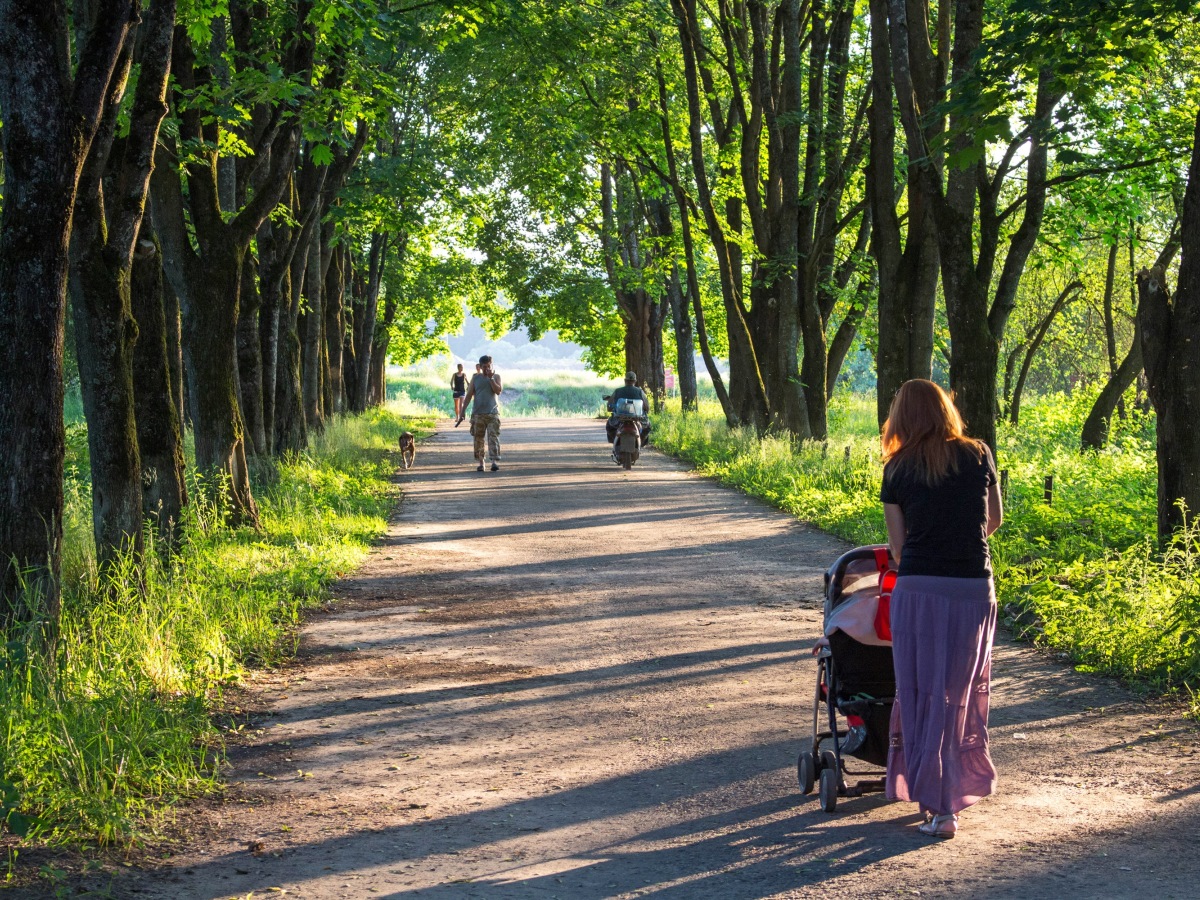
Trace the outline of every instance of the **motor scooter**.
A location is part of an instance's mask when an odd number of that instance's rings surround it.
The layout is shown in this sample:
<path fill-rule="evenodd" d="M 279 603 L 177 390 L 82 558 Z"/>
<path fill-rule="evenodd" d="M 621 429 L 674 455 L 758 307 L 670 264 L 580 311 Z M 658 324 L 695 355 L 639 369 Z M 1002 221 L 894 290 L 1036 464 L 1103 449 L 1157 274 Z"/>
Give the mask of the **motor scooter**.
<path fill-rule="evenodd" d="M 607 425 L 613 435 L 612 446 L 612 457 L 615 463 L 628 471 L 638 459 L 643 441 L 643 433 L 646 420 L 642 408 L 642 401 L 623 397 L 612 402 L 610 397 L 603 398 L 612 404 L 612 414 Z"/>

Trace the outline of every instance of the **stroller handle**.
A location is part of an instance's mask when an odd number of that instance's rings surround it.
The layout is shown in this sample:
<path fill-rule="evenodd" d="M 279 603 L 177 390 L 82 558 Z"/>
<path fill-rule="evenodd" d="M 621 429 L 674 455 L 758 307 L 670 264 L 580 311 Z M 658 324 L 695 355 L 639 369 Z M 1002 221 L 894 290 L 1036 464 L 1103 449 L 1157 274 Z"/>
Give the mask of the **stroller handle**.
<path fill-rule="evenodd" d="M 877 551 L 882 550 L 888 551 L 888 558 L 890 562 L 895 562 L 887 545 L 867 545 L 850 550 L 843 554 L 830 566 L 825 575 L 826 587 L 836 578 L 840 578 L 849 564 L 866 559 L 875 559 Z"/>

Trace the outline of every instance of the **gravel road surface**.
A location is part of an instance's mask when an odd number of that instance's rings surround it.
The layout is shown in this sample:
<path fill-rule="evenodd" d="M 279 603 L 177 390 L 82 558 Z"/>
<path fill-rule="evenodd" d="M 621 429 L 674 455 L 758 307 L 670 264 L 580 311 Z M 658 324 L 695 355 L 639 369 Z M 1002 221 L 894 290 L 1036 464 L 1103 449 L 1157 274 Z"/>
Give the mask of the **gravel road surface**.
<path fill-rule="evenodd" d="M 1067 898 L 1200 896 L 1200 764 L 1197 735 L 1175 708 L 1146 704 L 1107 680 L 1085 677 L 1024 645 L 997 640 L 991 746 L 1001 777 L 999 793 L 966 812 L 958 839 L 937 843 L 916 834 L 916 807 L 872 797 L 843 800 L 831 816 L 798 792 L 794 767 L 810 721 L 815 668 L 808 651 L 820 631 L 822 571 L 848 546 L 651 451 L 627 474 L 607 460 L 601 421 L 513 420 L 503 425 L 504 459 L 500 473 L 476 473 L 466 430 L 444 427 L 419 450 L 415 468 L 401 475 L 404 496 L 385 539 L 363 568 L 336 587 L 338 603 L 305 626 L 300 657 L 284 671 L 256 677 L 249 695 L 261 712 L 253 740 L 230 753 L 229 794 L 180 814 L 184 838 L 169 859 L 128 869 L 109 889 L 114 896 L 165 898 L 447 898 L 849 898 L 885 896 Z"/>

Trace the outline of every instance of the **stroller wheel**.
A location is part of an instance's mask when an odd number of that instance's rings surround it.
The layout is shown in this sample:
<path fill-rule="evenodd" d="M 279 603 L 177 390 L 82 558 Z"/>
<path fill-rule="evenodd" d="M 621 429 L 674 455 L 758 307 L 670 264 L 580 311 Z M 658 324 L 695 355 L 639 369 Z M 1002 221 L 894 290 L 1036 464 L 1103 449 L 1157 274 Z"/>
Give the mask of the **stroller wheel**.
<path fill-rule="evenodd" d="M 831 750 L 826 750 L 821 752 L 820 765 L 820 771 L 830 770 L 834 772 L 835 780 L 835 785 L 840 774 L 836 756 Z"/>
<path fill-rule="evenodd" d="M 823 769 L 820 775 L 819 794 L 820 807 L 824 812 L 831 813 L 835 811 L 837 800 L 839 776 L 838 770 L 834 767 Z"/>
<path fill-rule="evenodd" d="M 810 794 L 813 790 L 816 776 L 815 773 L 815 761 L 812 753 L 805 751 L 800 754 L 798 759 L 797 768 L 798 780 L 801 792 L 804 795 Z"/>

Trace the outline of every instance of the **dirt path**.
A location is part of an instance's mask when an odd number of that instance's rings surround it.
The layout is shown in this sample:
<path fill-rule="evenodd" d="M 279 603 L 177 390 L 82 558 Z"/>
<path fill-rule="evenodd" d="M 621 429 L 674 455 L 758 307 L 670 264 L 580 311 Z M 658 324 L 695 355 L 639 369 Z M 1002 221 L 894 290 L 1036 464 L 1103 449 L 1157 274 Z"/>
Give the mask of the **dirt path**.
<path fill-rule="evenodd" d="M 1171 713 L 1146 706 L 1107 682 L 1076 675 L 1025 647 L 1003 642 L 996 649 L 992 744 L 1002 781 L 999 793 L 967 813 L 960 838 L 935 845 L 916 835 L 914 807 L 871 798 L 843 801 L 833 816 L 798 794 L 793 768 L 805 731 L 815 672 L 806 651 L 819 632 L 821 573 L 845 545 L 734 491 L 693 476 L 675 462 L 649 453 L 628 476 L 606 462 L 600 422 L 516 420 L 504 424 L 505 466 L 497 475 L 474 472 L 465 429 L 445 429 L 421 449 L 387 539 L 362 570 L 336 590 L 342 602 L 306 627 L 301 658 L 286 674 L 255 682 L 265 713 L 254 745 L 231 753 L 230 797 L 192 812 L 190 844 L 170 861 L 117 881 L 116 896 L 202 898 L 286 895 L 307 898 L 709 898 L 939 896 L 968 892 L 987 897 L 1196 897 L 1200 876 L 1194 833 L 1200 822 L 1200 763 L 1196 733 Z"/>

